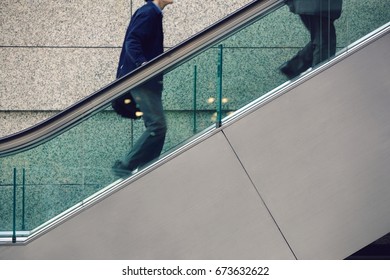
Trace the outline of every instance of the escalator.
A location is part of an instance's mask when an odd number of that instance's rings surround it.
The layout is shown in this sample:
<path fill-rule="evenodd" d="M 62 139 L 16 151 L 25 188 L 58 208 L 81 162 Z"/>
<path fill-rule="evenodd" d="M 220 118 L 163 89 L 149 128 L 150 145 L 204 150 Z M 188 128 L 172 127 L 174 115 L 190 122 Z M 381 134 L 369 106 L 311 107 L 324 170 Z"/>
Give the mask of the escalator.
<path fill-rule="evenodd" d="M 1 182 L 2 191 L 0 235 L 0 259 L 344 259 L 390 231 L 389 176 L 387 169 L 390 160 L 389 89 L 389 15 L 370 25 L 363 21 L 364 29 L 351 34 L 349 24 L 354 21 L 352 7 L 345 5 L 343 13 L 347 18 L 338 25 L 339 30 L 349 30 L 341 40 L 336 57 L 289 82 L 277 73 L 277 66 L 298 49 L 281 48 L 279 43 L 286 40 L 287 29 L 275 30 L 266 44 L 265 31 L 288 18 L 294 20 L 282 1 L 255 1 L 164 54 L 143 67 L 110 85 L 50 119 L 22 132 L 0 140 Z M 113 99 L 162 72 L 164 76 L 169 108 L 167 116 L 183 121 L 172 128 L 161 158 L 129 178 L 114 178 L 110 169 L 112 161 L 126 151 L 129 135 L 121 132 L 130 122 L 114 115 L 109 105 Z M 135 136 L 142 130 L 142 123 L 133 122 L 131 127 Z M 171 92 L 180 91 L 189 93 L 176 100 Z M 299 28 L 299 21 L 295 19 L 287 28 Z M 195 100 L 209 100 L 200 106 Z"/>

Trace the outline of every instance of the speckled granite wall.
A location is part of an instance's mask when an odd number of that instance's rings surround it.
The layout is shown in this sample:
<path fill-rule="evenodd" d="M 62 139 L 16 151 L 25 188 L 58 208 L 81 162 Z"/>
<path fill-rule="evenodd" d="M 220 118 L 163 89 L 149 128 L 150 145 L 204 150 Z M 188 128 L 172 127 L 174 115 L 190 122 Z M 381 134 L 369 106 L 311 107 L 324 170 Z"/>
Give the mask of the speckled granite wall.
<path fill-rule="evenodd" d="M 142 4 L 144 0 L 110 0 L 103 3 L 97 0 L 56 2 L 45 0 L 14 1 L 3 0 L 0 5 L 1 32 L 0 43 L 0 56 L 2 68 L 0 75 L 0 137 L 16 132 L 46 118 L 99 89 L 114 79 L 117 62 L 124 34 L 131 14 Z M 142 121 L 129 122 L 108 111 L 104 111 L 66 133 L 42 146 L 15 156 L 0 159 L 0 185 L 4 193 L 3 198 L 10 197 L 13 167 L 18 168 L 18 185 L 21 183 L 20 172 L 23 167 L 27 172 L 27 184 L 30 190 L 29 206 L 33 213 L 34 221 L 29 220 L 29 228 L 33 227 L 112 181 L 110 169 L 113 162 L 124 154 L 143 129 Z M 224 105 L 224 111 L 232 111 L 272 89 L 286 80 L 277 70 L 278 66 L 296 52 L 308 39 L 308 35 L 298 18 L 285 7 L 223 42 L 224 50 L 224 96 L 229 102 Z M 198 81 L 196 127 L 198 131 L 212 124 L 214 117 L 215 103 L 209 102 L 209 98 L 215 96 L 218 49 L 212 48 L 165 76 L 164 104 L 167 115 L 169 127 L 165 150 L 172 148 L 192 135 L 194 130 L 193 97 L 194 67 L 197 66 Z M 250 1 L 238 0 L 194 1 L 176 0 L 176 4 L 166 7 L 164 19 L 166 44 L 167 49 L 173 46 Z M 365 1 L 345 0 L 343 16 L 337 21 L 338 49 L 342 48 L 390 20 L 390 4 L 388 0 Z M 0 204 L 0 213 L 7 213 L 3 225 L 10 225 L 9 204 Z"/>

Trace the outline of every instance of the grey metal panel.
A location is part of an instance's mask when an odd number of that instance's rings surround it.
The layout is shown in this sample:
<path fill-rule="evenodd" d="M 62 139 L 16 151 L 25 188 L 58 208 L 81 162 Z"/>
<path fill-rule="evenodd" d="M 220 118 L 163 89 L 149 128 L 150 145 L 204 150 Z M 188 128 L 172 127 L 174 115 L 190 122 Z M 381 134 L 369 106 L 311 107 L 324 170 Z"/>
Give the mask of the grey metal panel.
<path fill-rule="evenodd" d="M 75 217 L 25 246 L 0 247 L 0 259 L 294 259 L 293 255 L 232 150 L 222 133 L 219 133 L 160 167 Z"/>
<path fill-rule="evenodd" d="M 390 34 L 382 38 L 300 85 L 225 129 L 226 135 L 298 259 L 342 259 L 355 252 L 390 231 L 390 78 Z"/>

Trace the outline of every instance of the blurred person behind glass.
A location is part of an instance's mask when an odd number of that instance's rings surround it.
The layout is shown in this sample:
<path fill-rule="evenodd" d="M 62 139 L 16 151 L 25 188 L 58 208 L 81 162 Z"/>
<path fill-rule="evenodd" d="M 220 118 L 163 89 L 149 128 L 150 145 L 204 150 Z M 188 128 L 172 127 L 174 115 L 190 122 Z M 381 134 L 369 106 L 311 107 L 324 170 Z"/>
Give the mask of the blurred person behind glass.
<path fill-rule="evenodd" d="M 278 68 L 284 75 L 291 79 L 297 76 L 311 67 L 313 67 L 335 55 L 336 49 L 336 32 L 334 24 L 334 21 L 341 16 L 342 6 L 342 0 L 286 0 L 286 5 L 288 5 L 291 12 L 299 15 L 303 23 L 310 33 L 310 40 L 307 45 L 288 61 Z"/>

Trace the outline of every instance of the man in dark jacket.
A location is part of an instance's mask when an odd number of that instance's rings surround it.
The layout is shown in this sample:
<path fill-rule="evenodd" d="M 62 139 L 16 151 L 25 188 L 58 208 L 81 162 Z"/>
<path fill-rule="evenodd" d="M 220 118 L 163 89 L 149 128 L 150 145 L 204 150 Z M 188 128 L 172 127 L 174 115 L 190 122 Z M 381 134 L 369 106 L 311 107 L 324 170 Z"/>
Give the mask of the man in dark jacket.
<path fill-rule="evenodd" d="M 280 71 L 290 79 L 294 78 L 309 68 L 314 66 L 328 59 L 336 53 L 336 33 L 334 25 L 334 21 L 340 17 L 342 8 L 342 0 L 286 0 L 286 3 L 289 7 L 291 12 L 299 15 L 303 23 L 310 33 L 310 42 L 291 59 L 280 67 Z"/>
<path fill-rule="evenodd" d="M 119 176 L 129 175 L 143 166 L 160 156 L 164 144 L 167 127 L 162 104 L 162 76 L 158 76 L 130 91 L 142 114 L 146 130 L 136 142 L 130 152 L 121 160 L 116 161 L 113 167 L 113 172 Z M 139 8 L 133 15 L 126 33 L 119 61 L 117 73 L 117 79 L 127 74 L 163 53 L 163 32 L 162 11 L 166 5 L 173 4 L 173 0 L 145 0 L 146 4 Z"/>

